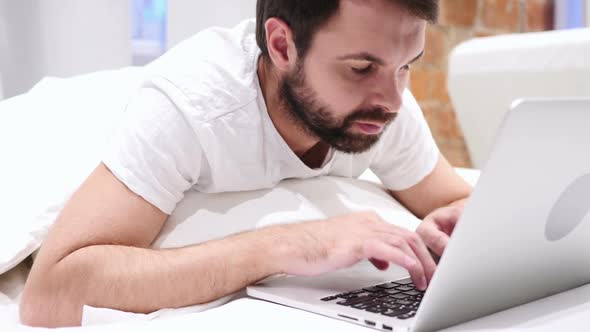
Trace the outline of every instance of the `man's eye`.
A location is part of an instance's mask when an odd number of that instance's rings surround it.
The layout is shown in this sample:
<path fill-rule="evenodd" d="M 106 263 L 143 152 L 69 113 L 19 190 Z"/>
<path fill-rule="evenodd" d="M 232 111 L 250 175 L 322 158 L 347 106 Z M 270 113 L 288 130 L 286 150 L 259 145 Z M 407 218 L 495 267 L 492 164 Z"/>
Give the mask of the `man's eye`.
<path fill-rule="evenodd" d="M 406 65 L 402 67 L 401 70 L 404 71 L 409 71 L 411 69 L 411 65 Z"/>
<path fill-rule="evenodd" d="M 373 65 L 368 65 L 370 66 L 362 67 L 363 68 L 355 67 L 351 67 L 352 71 L 357 74 L 364 75 L 370 73 L 373 67 Z"/>

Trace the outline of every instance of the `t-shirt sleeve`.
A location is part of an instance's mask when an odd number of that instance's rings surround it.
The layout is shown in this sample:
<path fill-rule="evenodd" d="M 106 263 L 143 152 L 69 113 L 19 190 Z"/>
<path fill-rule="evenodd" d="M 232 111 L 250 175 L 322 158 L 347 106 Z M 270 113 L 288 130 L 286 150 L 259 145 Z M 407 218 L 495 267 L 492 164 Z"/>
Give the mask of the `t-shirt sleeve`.
<path fill-rule="evenodd" d="M 403 105 L 396 120 L 388 128 L 380 141 L 380 146 L 371 164 L 370 168 L 380 179 L 386 188 L 395 191 L 405 190 L 417 184 L 433 171 L 440 157 L 440 152 L 434 140 L 431 132 L 420 108 L 410 91 L 406 90 L 403 97 Z"/>
<path fill-rule="evenodd" d="M 132 191 L 165 213 L 170 215 L 187 190 L 193 185 L 198 177 L 202 160 L 202 151 L 196 134 L 176 105 L 165 93 L 156 87 L 149 85 L 144 85 L 130 101 L 122 118 L 120 126 L 111 137 L 103 156 L 102 161 L 113 174 Z"/>

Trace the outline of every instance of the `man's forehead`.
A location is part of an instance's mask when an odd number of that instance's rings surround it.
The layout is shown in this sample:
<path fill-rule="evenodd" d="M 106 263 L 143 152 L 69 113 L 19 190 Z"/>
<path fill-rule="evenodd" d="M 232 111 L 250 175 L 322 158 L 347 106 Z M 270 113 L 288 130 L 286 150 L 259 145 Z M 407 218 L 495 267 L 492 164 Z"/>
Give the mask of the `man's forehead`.
<path fill-rule="evenodd" d="M 388 34 L 394 37 L 405 37 L 415 35 L 426 26 L 426 21 L 412 14 L 407 8 L 396 1 L 388 0 L 341 0 L 338 11 L 331 17 L 326 26 L 335 30 L 343 30 L 347 28 L 353 28 L 361 32 L 379 32 L 384 35 Z"/>
<path fill-rule="evenodd" d="M 317 33 L 313 45 L 324 52 L 329 52 L 340 58 L 347 55 L 364 53 L 389 62 L 403 62 L 408 63 L 421 53 L 424 48 L 424 34 L 426 26 L 426 21 L 412 15 L 403 7 L 396 5 L 394 1 L 378 0 L 362 1 L 342 0 L 339 10 Z"/>

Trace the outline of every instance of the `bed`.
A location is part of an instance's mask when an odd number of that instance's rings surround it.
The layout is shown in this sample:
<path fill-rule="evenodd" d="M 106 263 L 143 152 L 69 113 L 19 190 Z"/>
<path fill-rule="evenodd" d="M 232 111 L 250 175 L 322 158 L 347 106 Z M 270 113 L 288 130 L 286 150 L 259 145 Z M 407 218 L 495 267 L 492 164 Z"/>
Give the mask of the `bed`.
<path fill-rule="evenodd" d="M 102 72 L 69 79 L 45 79 L 27 94 L 0 103 L 0 149 L 7 158 L 0 176 L 0 195 L 5 219 L 0 237 L 0 280 L 0 331 L 29 331 L 44 330 L 20 325 L 18 318 L 18 302 L 35 252 L 59 210 L 72 192 L 98 163 L 101 149 L 129 94 L 136 89 L 144 74 L 140 68 L 126 68 L 116 71 Z M 271 190 L 213 195 L 190 192 L 179 205 L 154 244 L 157 248 L 167 248 L 197 243 L 241 231 L 279 223 L 322 218 L 353 211 L 373 209 L 387 221 L 412 230 L 420 222 L 384 191 L 374 174 L 368 171 L 358 179 L 327 177 L 305 180 L 286 180 Z M 274 331 L 278 329 L 290 331 L 313 330 L 365 331 L 362 327 L 250 298 L 240 292 L 207 304 L 178 309 L 164 309 L 148 315 L 128 313 L 105 309 L 84 307 L 83 326 L 63 331 L 89 331 L 100 330 L 149 331 L 205 329 L 209 331 L 237 329 L 243 330 Z M 530 328 L 551 330 L 587 321 L 584 316 L 590 309 L 590 287 L 578 289 L 470 323 L 462 330 L 501 330 L 508 326 L 521 325 L 525 331 Z M 476 170 L 456 169 L 469 183 L 476 184 L 479 174 Z M 318 191 L 326 198 L 318 200 Z M 211 224 L 203 225 L 201 220 L 207 220 Z"/>

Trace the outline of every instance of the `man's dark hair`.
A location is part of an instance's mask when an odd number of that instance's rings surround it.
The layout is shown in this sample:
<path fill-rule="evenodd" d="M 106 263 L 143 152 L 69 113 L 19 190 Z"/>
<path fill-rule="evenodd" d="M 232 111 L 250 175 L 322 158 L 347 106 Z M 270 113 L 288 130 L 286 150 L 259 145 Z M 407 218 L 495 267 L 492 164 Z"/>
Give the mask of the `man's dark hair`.
<path fill-rule="evenodd" d="M 311 42 L 314 34 L 330 17 L 336 13 L 339 8 L 340 0 L 257 0 L 257 19 L 256 36 L 258 45 L 262 51 L 263 56 L 267 58 L 269 54 L 266 39 L 265 23 L 270 18 L 276 17 L 286 22 L 292 30 L 299 57 L 304 58 L 311 45 Z M 399 4 L 406 8 L 410 13 L 431 23 L 436 23 L 438 16 L 438 0 L 389 0 Z"/>

